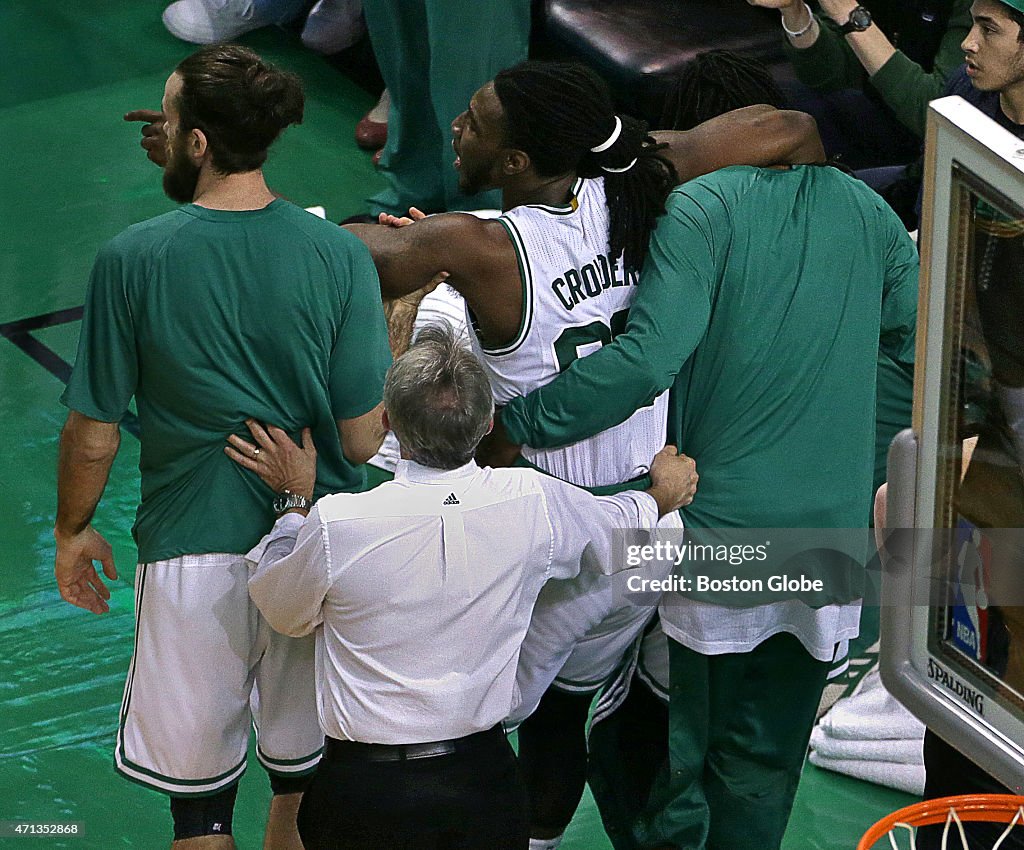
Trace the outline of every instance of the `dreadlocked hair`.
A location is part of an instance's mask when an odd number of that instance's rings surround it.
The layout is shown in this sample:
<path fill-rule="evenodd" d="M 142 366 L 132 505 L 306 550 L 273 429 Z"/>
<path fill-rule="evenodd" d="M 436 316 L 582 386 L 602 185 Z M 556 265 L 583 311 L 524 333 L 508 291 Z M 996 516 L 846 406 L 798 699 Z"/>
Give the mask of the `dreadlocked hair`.
<path fill-rule="evenodd" d="M 786 99 L 765 65 L 759 61 L 728 50 L 712 50 L 699 54 L 690 61 L 673 80 L 666 95 L 660 126 L 665 129 L 688 130 L 707 120 L 735 109 L 757 104 L 767 104 L 780 108 L 786 108 Z"/>
<path fill-rule="evenodd" d="M 494 80 L 495 91 L 505 114 L 507 144 L 526 153 L 539 177 L 555 177 L 571 172 L 585 178 L 603 177 L 610 218 L 609 251 L 612 258 L 622 257 L 626 270 L 640 271 L 656 219 L 665 212 L 665 199 L 678 182 L 674 166 L 657 152 L 665 147 L 649 135 L 646 123 L 624 115 L 616 115 L 608 87 L 598 75 L 581 64 L 527 61 L 500 72 Z M 592 148 L 604 146 L 622 122 L 613 144 L 595 153 Z"/>

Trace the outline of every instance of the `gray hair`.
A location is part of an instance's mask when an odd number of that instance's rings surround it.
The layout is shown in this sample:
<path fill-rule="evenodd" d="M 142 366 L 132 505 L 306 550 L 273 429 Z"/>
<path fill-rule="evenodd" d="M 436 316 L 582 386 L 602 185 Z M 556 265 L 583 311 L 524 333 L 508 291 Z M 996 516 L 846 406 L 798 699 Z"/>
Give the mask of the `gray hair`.
<path fill-rule="evenodd" d="M 470 461 L 479 443 L 489 430 L 494 410 L 490 384 L 486 373 L 474 354 L 459 341 L 451 327 L 446 324 L 428 325 L 420 331 L 410 349 L 395 361 L 387 373 L 383 396 L 388 418 L 402 448 L 417 464 L 440 469 L 454 469 Z"/>

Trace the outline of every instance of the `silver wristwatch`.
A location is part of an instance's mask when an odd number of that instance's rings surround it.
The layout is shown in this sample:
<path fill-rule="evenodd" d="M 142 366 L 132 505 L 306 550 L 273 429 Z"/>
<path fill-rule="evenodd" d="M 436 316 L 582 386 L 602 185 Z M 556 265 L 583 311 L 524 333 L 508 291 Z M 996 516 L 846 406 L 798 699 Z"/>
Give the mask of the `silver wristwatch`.
<path fill-rule="evenodd" d="M 292 509 L 298 508 L 308 511 L 313 507 L 312 501 L 299 494 L 285 490 L 275 495 L 273 503 L 273 508 L 275 512 L 279 516 Z"/>

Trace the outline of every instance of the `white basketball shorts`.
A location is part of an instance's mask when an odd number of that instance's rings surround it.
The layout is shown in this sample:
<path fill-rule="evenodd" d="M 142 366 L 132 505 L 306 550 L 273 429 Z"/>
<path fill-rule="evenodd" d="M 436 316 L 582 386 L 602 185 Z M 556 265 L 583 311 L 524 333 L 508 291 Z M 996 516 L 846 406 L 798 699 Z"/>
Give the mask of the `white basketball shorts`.
<path fill-rule="evenodd" d="M 274 633 L 248 597 L 245 556 L 233 554 L 203 554 L 138 565 L 136 576 L 136 622 L 135 645 L 123 698 L 115 751 L 115 768 L 124 776 L 143 785 L 176 796 L 209 795 L 235 783 L 245 770 L 250 728 L 257 730 L 257 758 L 269 772 L 285 776 L 299 776 L 313 771 L 322 753 L 323 737 L 318 720 L 314 678 L 314 636 L 294 639 Z"/>

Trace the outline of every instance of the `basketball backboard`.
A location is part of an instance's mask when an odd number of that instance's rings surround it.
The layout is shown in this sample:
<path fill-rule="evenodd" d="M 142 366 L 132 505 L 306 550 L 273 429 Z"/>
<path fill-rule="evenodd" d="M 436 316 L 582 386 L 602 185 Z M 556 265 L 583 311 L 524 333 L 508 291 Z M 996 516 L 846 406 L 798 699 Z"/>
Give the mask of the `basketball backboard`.
<path fill-rule="evenodd" d="M 881 662 L 884 685 L 935 732 L 1019 794 L 1024 783 L 1024 544 L 1024 288 L 1024 143 L 958 97 L 932 102 L 928 123 L 923 220 L 920 235 L 922 261 L 913 426 L 894 441 L 889 460 L 888 528 L 913 529 L 890 538 L 883 577 Z"/>

